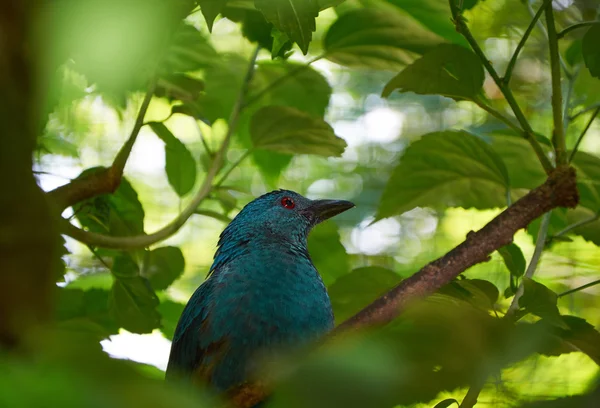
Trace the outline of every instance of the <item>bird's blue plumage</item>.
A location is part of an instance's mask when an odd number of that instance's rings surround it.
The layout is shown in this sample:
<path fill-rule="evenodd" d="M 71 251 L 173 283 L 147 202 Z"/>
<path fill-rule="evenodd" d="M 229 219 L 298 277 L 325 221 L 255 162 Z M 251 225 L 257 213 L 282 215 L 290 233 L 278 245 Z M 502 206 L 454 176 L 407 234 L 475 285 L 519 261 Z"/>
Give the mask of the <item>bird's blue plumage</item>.
<path fill-rule="evenodd" d="M 333 328 L 333 315 L 327 291 L 308 254 L 307 237 L 310 230 L 317 223 L 350 208 L 352 204 L 344 201 L 322 200 L 313 201 L 291 191 L 279 190 L 264 195 L 249 203 L 235 218 L 222 233 L 208 279 L 195 291 L 183 312 L 174 335 L 167 371 L 167 378 L 175 377 L 208 383 L 218 391 L 225 391 L 252 378 L 256 367 L 257 355 L 303 345 L 320 337 Z"/>

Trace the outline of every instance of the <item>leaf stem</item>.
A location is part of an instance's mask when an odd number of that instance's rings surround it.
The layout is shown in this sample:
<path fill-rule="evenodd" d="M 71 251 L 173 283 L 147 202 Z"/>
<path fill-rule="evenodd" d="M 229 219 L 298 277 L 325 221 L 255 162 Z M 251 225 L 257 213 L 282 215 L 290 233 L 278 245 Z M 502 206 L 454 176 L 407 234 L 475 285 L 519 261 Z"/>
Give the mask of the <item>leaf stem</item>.
<path fill-rule="evenodd" d="M 554 18 L 553 8 L 551 2 L 545 6 L 545 15 L 548 34 L 548 40 L 550 59 L 551 73 L 552 95 L 551 101 L 552 107 L 554 127 L 553 134 L 553 142 L 556 155 L 556 161 L 557 165 L 563 165 L 567 163 L 565 132 L 563 121 L 563 109 L 561 79 L 561 72 L 559 58 L 558 41 Z"/>
<path fill-rule="evenodd" d="M 576 288 L 568 290 L 559 294 L 558 295 L 559 298 L 568 295 L 585 289 L 596 285 L 600 283 L 600 279 L 588 283 Z"/>
<path fill-rule="evenodd" d="M 156 83 L 156 78 L 150 84 L 140 107 L 133 127 L 129 137 L 116 155 L 111 166 L 103 171 L 97 172 L 85 177 L 74 179 L 69 183 L 59 187 L 47 193 L 50 199 L 54 202 L 56 209 L 62 212 L 64 209 L 84 200 L 106 193 L 113 192 L 120 184 L 126 163 L 128 159 L 138 135 L 144 123 L 144 118 L 155 91 Z"/>
<path fill-rule="evenodd" d="M 596 118 L 600 112 L 600 106 L 598 106 L 595 110 L 584 128 L 578 138 L 570 154 L 568 162 L 572 162 L 578 150 L 580 144 L 584 137 L 587 133 Z"/>
<path fill-rule="evenodd" d="M 251 154 L 252 150 L 253 149 L 248 149 L 239 157 L 222 176 L 219 180 L 215 183 L 214 188 L 216 188 L 220 187 L 234 169 L 244 160 Z"/>
<path fill-rule="evenodd" d="M 220 170 L 240 115 L 244 99 L 254 72 L 256 61 L 260 47 L 257 47 L 250 61 L 245 78 L 231 113 L 228 130 L 224 140 L 215 156 L 203 182 L 199 190 L 195 195 L 192 200 L 174 220 L 161 229 L 151 234 L 145 235 L 115 237 L 83 230 L 74 226 L 64 219 L 59 222 L 63 233 L 75 239 L 88 245 L 107 248 L 122 249 L 122 250 L 144 248 L 170 237 L 177 232 L 196 211 L 200 204 L 210 193 L 213 187 L 212 182 Z"/>
<path fill-rule="evenodd" d="M 324 57 L 324 53 L 310 60 L 305 64 L 300 65 L 286 74 L 278 78 L 263 89 L 251 98 L 245 103 L 244 108 L 245 108 L 254 104 L 269 92 L 276 88 L 282 84 L 289 79 L 293 77 L 308 68 L 310 65 Z"/>
<path fill-rule="evenodd" d="M 545 0 L 537 12 L 536 12 L 518 44 L 511 58 L 507 67 L 503 78 L 503 82 L 507 85 L 509 84 L 515 64 L 516 64 L 520 51 L 521 51 L 539 19 L 540 18 L 547 3 L 551 2 L 551 0 Z"/>
<path fill-rule="evenodd" d="M 557 38 L 560 39 L 570 32 L 577 29 L 586 27 L 598 24 L 600 24 L 600 21 L 595 20 L 593 21 L 587 21 L 579 23 L 574 24 L 568 27 L 557 33 Z"/>
<path fill-rule="evenodd" d="M 575 229 L 584 225 L 586 225 L 595 221 L 599 219 L 600 217 L 600 211 L 593 216 L 577 222 L 566 227 L 562 230 L 553 235 L 553 237 L 558 237 L 562 236 Z"/>
<path fill-rule="evenodd" d="M 551 215 L 551 211 L 544 214 L 542 218 L 536 241 L 535 249 L 529 264 L 525 272 L 524 277 L 531 279 L 534 274 L 546 244 L 546 239 Z M 518 302 L 524 291 L 522 280 L 507 311 L 506 316 L 513 316 L 519 307 Z"/>
<path fill-rule="evenodd" d="M 578 112 L 570 116 L 570 120 L 573 121 L 578 117 L 584 114 L 594 110 L 600 107 L 600 103 L 596 103 L 582 109 Z"/>
<path fill-rule="evenodd" d="M 223 222 L 227 224 L 231 222 L 231 219 L 225 215 L 214 211 L 201 209 L 197 209 L 194 213 L 198 215 L 202 215 L 205 216 L 210 217 Z"/>
<path fill-rule="evenodd" d="M 478 56 L 486 69 L 506 99 L 507 102 L 513 111 L 517 120 L 524 131 L 525 136 L 530 144 L 547 174 L 551 173 L 554 168 L 534 136 L 534 132 L 519 106 L 510 89 L 499 76 L 495 69 L 482 50 L 468 28 L 462 15 L 454 0 L 449 0 L 450 7 L 454 23 L 458 32 L 462 34 L 470 45 L 473 50 Z"/>

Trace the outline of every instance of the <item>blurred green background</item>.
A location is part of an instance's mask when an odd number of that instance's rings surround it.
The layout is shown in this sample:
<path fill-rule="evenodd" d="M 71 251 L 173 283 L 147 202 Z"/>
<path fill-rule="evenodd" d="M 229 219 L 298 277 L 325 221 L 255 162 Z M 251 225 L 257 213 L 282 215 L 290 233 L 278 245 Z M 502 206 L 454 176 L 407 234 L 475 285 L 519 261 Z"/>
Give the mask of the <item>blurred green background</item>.
<path fill-rule="evenodd" d="M 463 241 L 468 232 L 482 227 L 503 208 L 462 208 L 441 196 L 439 205 L 417 207 L 404 213 L 374 221 L 389 176 L 409 145 L 426 133 L 462 128 L 483 139 L 503 158 L 511 178 L 513 198 L 544 181 L 544 173 L 526 142 L 472 103 L 439 96 L 394 92 L 388 99 L 380 96 L 386 83 L 423 52 L 386 43 L 374 58 L 342 52 L 311 62 L 323 53 L 329 28 L 351 13 L 381 10 L 402 22 L 391 34 L 404 33 L 421 45 L 436 38 L 464 46 L 466 42 L 454 29 L 446 1 L 346 1 L 320 12 L 307 55 L 287 42 L 274 61 L 269 49 L 260 50 L 257 70 L 250 85 L 249 100 L 267 89 L 241 116 L 225 159 L 225 169 L 247 154 L 218 190 L 214 190 L 179 232 L 153 247 L 179 247 L 182 252 L 156 254 L 157 277 L 145 270 L 159 301 L 121 298 L 114 291 L 118 255 L 113 250 L 93 249 L 67 236 L 64 278 L 59 280 L 58 319 L 62 330 L 47 356 L 32 366 L 8 358 L 0 385 L 2 406 L 44 406 L 43 396 L 68 407 L 164 401 L 143 381 L 162 378 L 175 325 L 186 301 L 206 277 L 220 232 L 245 203 L 274 188 L 292 189 L 310 198 L 338 198 L 354 201 L 356 208 L 315 229 L 309 241 L 310 253 L 329 290 L 338 324 L 403 279 Z M 169 64 L 194 80 L 183 85 L 167 75 L 149 106 L 144 122 L 163 122 L 191 153 L 197 176 L 176 192 L 165 171 L 165 141 L 157 137 L 151 126 L 143 126 L 124 171 L 133 193 L 120 186 L 116 199 L 135 204 L 134 193 L 143 207 L 143 231 L 151 234 L 176 218 L 203 182 L 211 158 L 228 131 L 227 121 L 258 38 L 272 42 L 270 29 L 261 32 L 254 23 L 260 20 L 251 2 L 229 1 L 209 32 L 202 11 L 193 5 L 184 29 L 172 34 L 182 10 L 165 1 L 50 1 L 36 15 L 40 60 L 59 67 L 51 82 L 47 123 L 38 140 L 34 169 L 39 185 L 47 192 L 77 177 L 84 169 L 109 165 L 130 134 L 156 59 L 168 60 L 156 69 L 168 71 Z M 526 331 L 505 327 L 500 318 L 511 303 L 509 270 L 498 252 L 489 261 L 468 269 L 465 280 L 415 306 L 387 328 L 350 337 L 310 357 L 294 372 L 295 359 L 274 362 L 270 370 L 283 384 L 274 406 L 394 406 L 430 407 L 447 398 L 461 399 L 477 378 L 488 378 L 477 407 L 512 407 L 531 400 L 544 400 L 584 393 L 595 387 L 599 370 L 590 353 L 600 362 L 600 342 L 594 329 L 600 327 L 600 285 L 558 297 L 559 313 L 585 319 L 590 325 L 584 341 L 587 352 L 539 344 L 537 317 L 525 317 Z M 340 157 L 248 150 L 250 113 L 268 104 L 292 106 L 324 119 L 348 145 Z M 540 2 L 487 0 L 464 3 L 469 27 L 491 62 L 503 72 Z M 584 231 L 546 245 L 534 279 L 559 294 L 597 280 L 600 261 L 600 222 L 594 222 Z M 545 30 L 535 27 L 514 69 L 511 87 L 534 129 L 547 141 L 552 132 L 550 76 Z M 568 116 L 600 102 L 600 81 L 593 77 L 581 58 L 581 40 L 586 30 L 575 30 L 561 42 L 561 51 L 570 75 L 563 83 Z M 597 19 L 598 2 L 591 0 L 553 2 L 557 24 L 563 28 L 579 21 Z M 66 210 L 63 215 L 92 230 L 99 213 L 99 203 L 88 202 Z M 600 126 L 594 121 L 579 148 L 600 164 Z M 514 237 L 527 261 L 533 253 L 539 222 Z M 491 79 L 486 77 L 483 87 L 488 103 L 504 113 L 508 106 Z M 572 119 L 567 132 L 567 146 L 571 149 L 589 119 L 589 113 Z M 141 363 L 118 368 L 90 351 L 100 340 L 105 353 Z M 69 356 L 84 375 L 56 369 L 54 355 Z M 109 199 L 107 212 L 114 211 L 128 229 L 127 218 L 141 208 L 125 209 Z M 474 279 L 492 282 L 500 295 L 490 303 L 483 286 L 468 287 Z M 274 80 L 310 61 L 310 66 L 269 90 Z M 199 115 L 181 114 L 171 108 L 180 101 L 199 110 Z M 164 397 L 181 396 L 181 407 L 198 402 L 181 389 Z M 550 235 L 562 229 L 563 210 L 555 210 Z M 13 391 L 32 382 L 38 383 L 30 396 Z M 130 236 L 141 231 L 107 229 L 101 232 Z M 115 390 L 99 403 L 103 390 Z M 136 261 L 150 255 L 134 252 Z M 136 386 L 144 397 L 136 401 Z M 600 208 L 583 208 L 587 215 Z M 598 178 L 588 182 L 597 189 Z"/>

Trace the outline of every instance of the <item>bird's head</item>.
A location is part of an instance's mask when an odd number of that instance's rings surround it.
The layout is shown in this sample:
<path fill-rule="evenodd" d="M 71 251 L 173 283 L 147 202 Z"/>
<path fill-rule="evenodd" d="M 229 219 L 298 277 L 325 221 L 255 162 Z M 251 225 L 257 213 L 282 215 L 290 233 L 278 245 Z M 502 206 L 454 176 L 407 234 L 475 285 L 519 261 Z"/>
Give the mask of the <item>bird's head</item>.
<path fill-rule="evenodd" d="M 305 244 L 309 232 L 315 225 L 347 210 L 354 207 L 354 203 L 343 200 L 311 200 L 295 192 L 287 190 L 276 190 L 260 196 L 245 206 L 222 233 L 218 246 L 229 240 L 243 239 L 252 240 L 270 240 L 288 242 L 295 244 Z"/>

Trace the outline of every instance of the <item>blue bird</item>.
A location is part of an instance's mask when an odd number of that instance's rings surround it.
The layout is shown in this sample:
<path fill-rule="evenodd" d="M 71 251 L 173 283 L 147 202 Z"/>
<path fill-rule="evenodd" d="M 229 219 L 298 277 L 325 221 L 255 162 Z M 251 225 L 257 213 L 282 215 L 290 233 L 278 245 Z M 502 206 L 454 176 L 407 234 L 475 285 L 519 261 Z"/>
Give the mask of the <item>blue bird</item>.
<path fill-rule="evenodd" d="M 289 190 L 278 190 L 263 195 L 246 205 L 221 234 L 208 279 L 194 293 L 182 313 L 174 335 L 166 375 L 167 380 L 177 378 L 210 385 L 218 392 L 227 391 L 253 378 L 256 369 L 257 355 L 304 345 L 314 341 L 333 328 L 334 320 L 331 304 L 325 286 L 310 258 L 307 248 L 307 236 L 315 225 L 353 207 L 353 203 L 341 200 L 311 200 Z"/>

